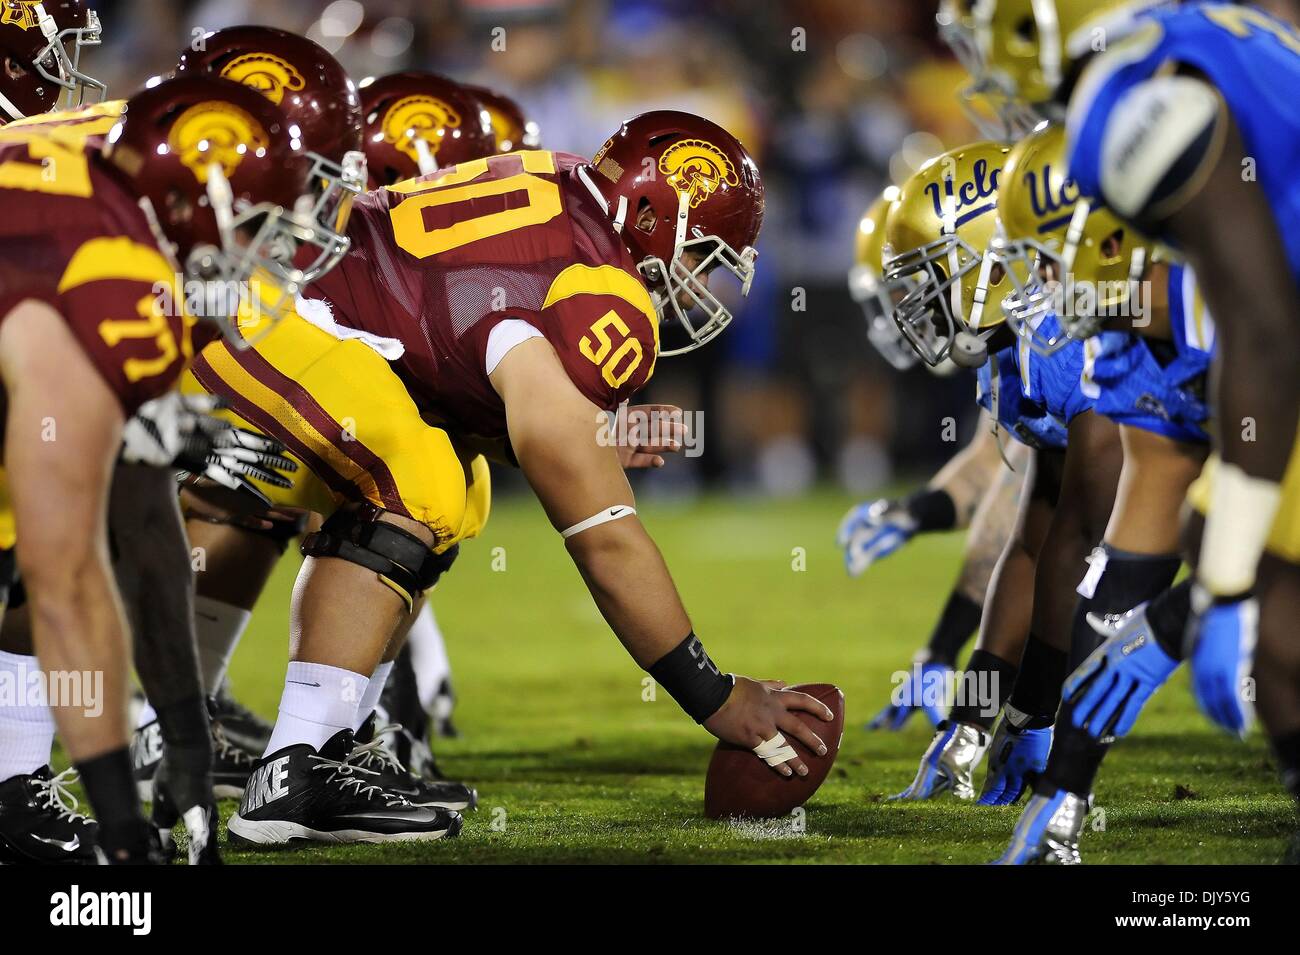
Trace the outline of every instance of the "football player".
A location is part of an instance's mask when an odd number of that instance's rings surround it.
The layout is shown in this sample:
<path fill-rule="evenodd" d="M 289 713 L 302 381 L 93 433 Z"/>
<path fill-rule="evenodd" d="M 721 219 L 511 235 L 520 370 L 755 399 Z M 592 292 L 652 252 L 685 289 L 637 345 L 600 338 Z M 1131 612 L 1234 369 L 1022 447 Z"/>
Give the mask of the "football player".
<path fill-rule="evenodd" d="M 333 145 L 332 155 L 359 145 L 364 148 L 371 185 L 377 188 L 420 175 L 422 168 L 437 169 L 437 160 L 455 163 L 492 155 L 496 145 L 480 102 L 452 80 L 430 73 L 407 72 L 361 82 L 358 108 L 332 111 L 344 121 L 346 136 L 327 124 L 316 139 Z M 219 683 L 258 598 L 284 548 L 308 526 L 307 513 L 331 513 L 335 507 L 329 492 L 304 474 L 278 498 L 281 508 L 268 514 L 230 521 L 196 506 L 190 511 L 188 526 L 192 543 L 203 548 L 210 564 L 199 582 L 200 610 L 211 622 L 212 639 L 205 641 L 205 685 Z M 398 673 L 397 687 L 416 691 L 388 697 L 399 723 L 379 719 L 380 699 L 409 635 L 420 641 L 420 650 L 436 664 L 446 656 L 431 610 L 424 601 L 423 609 L 410 613 L 371 676 L 364 708 L 358 720 L 356 757 L 366 766 L 383 764 L 384 781 L 423 803 L 454 811 L 474 807 L 477 798 L 472 788 L 443 779 L 425 743 L 421 725 L 427 720 L 412 673 Z M 187 55 L 189 69 L 204 68 L 224 73 L 259 50 L 261 58 L 274 58 L 284 70 L 312 78 L 281 104 L 293 117 L 301 110 L 307 119 L 331 111 L 325 105 L 351 97 L 351 83 L 332 57 L 309 41 L 259 27 L 220 31 L 207 38 L 200 58 Z M 218 781 L 224 795 L 240 797 L 252 763 L 237 753 L 230 756 L 228 770 Z M 450 694 L 448 668 L 444 665 L 431 694 L 435 706 L 441 701 L 445 720 Z M 480 462 L 476 509 L 486 517 L 489 495 L 485 463 Z M 260 757 L 271 739 L 248 741 Z M 407 766 L 426 782 L 408 779 Z M 139 775 L 147 781 L 150 766 L 143 766 Z"/>
<path fill-rule="evenodd" d="M 302 251 L 297 263 L 307 280 L 336 263 L 347 243 L 341 232 L 354 198 L 366 188 L 360 100 L 353 84 L 335 59 L 316 43 L 284 31 L 262 26 L 236 26 L 207 34 L 180 55 L 175 72 L 176 76 L 211 76 L 248 86 L 276 106 L 298 130 L 312 164 L 313 201 L 312 216 L 329 241 Z M 194 614 L 202 691 L 213 698 L 213 790 L 219 798 L 239 798 L 254 761 L 234 733 L 241 711 L 223 691 L 226 667 L 251 614 L 251 600 L 242 605 L 237 581 L 264 579 L 302 522 L 294 515 L 270 518 L 214 507 L 192 491 L 184 496 L 190 546 L 206 556 L 204 571 L 197 575 Z M 149 798 L 164 752 L 161 726 L 154 707 L 146 704 L 140 714 L 133 741 L 135 774 L 142 797 Z M 231 562 L 239 567 L 236 575 L 226 571 Z"/>
<path fill-rule="evenodd" d="M 1082 191 L 1187 254 L 1220 324 L 1214 411 L 1225 424 L 1217 433 L 1216 452 L 1189 498 L 1206 517 L 1192 586 L 1183 589 L 1181 612 L 1147 613 L 1155 639 L 1163 645 L 1177 644 L 1178 621 L 1192 605 L 1197 614 L 1188 632 L 1196 697 L 1215 721 L 1239 734 L 1248 726 L 1254 686 L 1247 682 L 1258 635 L 1257 700 L 1289 790 L 1297 796 L 1300 768 L 1300 658 L 1288 628 L 1297 604 L 1294 489 L 1299 469 L 1291 464 L 1297 408 L 1294 370 L 1297 334 L 1293 314 L 1300 261 L 1292 239 L 1298 206 L 1287 160 L 1300 140 L 1284 78 L 1300 75 L 1300 39 L 1293 27 L 1249 7 L 1209 3 L 1142 12 L 1132 5 L 1055 2 L 1022 18 L 1032 42 L 1017 44 L 1019 71 L 1026 97 L 1069 104 L 1070 165 Z M 1088 60 L 1100 14 L 1107 14 L 1107 51 Z"/>
<path fill-rule="evenodd" d="M 1008 546 L 987 602 L 980 646 L 958 684 L 962 694 L 923 758 L 916 780 L 899 798 L 928 798 L 951 789 L 961 798 L 974 798 L 973 770 L 989 747 L 992 724 L 1001 710 L 1007 711 L 992 743 L 994 755 L 980 801 L 991 803 L 1014 802 L 1044 762 L 1066 666 L 1077 569 L 1104 531 L 1118 475 L 1120 453 L 1114 425 L 1092 412 L 1095 395 L 1085 385 L 1083 347 L 1077 343 L 1046 360 L 1033 360 L 1002 322 L 1001 300 L 1027 278 L 1024 263 L 997 260 L 984 252 L 993 239 L 1001 176 L 1025 174 L 1023 143 L 1008 157 L 1008 149 L 988 142 L 952 151 L 921 171 L 907 186 L 887 225 L 887 277 L 921 276 L 921 283 L 897 308 L 899 327 L 928 365 L 950 355 L 981 367 L 981 399 L 997 418 L 1039 449 L 1032 492 L 1026 496 L 1016 535 Z M 1023 596 L 1032 592 L 1032 611 Z"/>
<path fill-rule="evenodd" d="M 1060 327 L 1073 328 L 1086 356 L 1084 387 L 1095 393 L 1094 411 L 1117 422 L 1124 454 L 1115 506 L 1081 583 L 1070 643 L 1071 676 L 1056 723 L 1051 755 L 1021 819 L 1045 829 L 1056 808 L 1063 807 L 1059 821 L 1082 827 L 1093 780 L 1106 750 L 1105 739 L 1126 733 L 1141 706 L 1174 667 L 1171 654 L 1137 632 L 1113 639 L 1088 657 L 1097 639 L 1088 617 L 1100 619 L 1147 601 L 1168 588 L 1180 567 L 1178 531 L 1180 504 L 1203 462 L 1208 438 L 1203 427 L 1207 414 L 1202 395 L 1215 332 L 1189 270 L 1157 260 L 1150 242 L 1109 212 L 1082 200 L 1065 164 L 1064 131 L 1049 125 L 1019 144 L 1006 168 L 998 205 L 1004 236 L 995 242 L 993 255 L 1014 277 L 1029 275 L 1031 280 L 1004 303 L 1009 325 L 1018 333 L 1022 352 L 1045 357 L 1072 346 Z M 1052 833 L 1062 861 L 1077 861 L 1078 829 L 1067 835 Z M 1141 332 L 1100 329 L 1106 316 Z M 1028 861 L 1029 853 L 1022 847 L 1003 861 Z M 1031 840 L 1034 853 L 1057 851 Z M 1076 331 L 1085 325 L 1102 333 L 1096 337 Z"/>
<path fill-rule="evenodd" d="M 1006 462 L 990 420 L 982 416 L 974 438 L 921 490 L 901 501 L 879 500 L 854 507 L 841 523 L 838 538 L 850 576 L 859 576 L 874 562 L 900 549 L 916 532 L 969 528 L 963 568 L 927 644 L 914 655 L 909 679 L 895 689 L 892 700 L 866 725 L 871 729 L 900 730 L 912 713 L 922 710 L 935 726 L 943 720 L 945 694 L 937 695 L 926 687 L 948 687 L 958 654 L 978 626 L 991 572 L 1013 528 L 1024 474 L 1029 464 L 1028 448 L 1017 442 L 1005 449 Z M 863 215 L 855 240 L 855 264 L 849 275 L 850 292 L 864 310 L 869 340 L 890 365 L 901 371 L 914 366 L 918 360 L 894 322 L 893 309 L 911 283 L 890 287 L 883 280 L 882 252 L 887 211 L 900 192 L 892 185 Z"/>
<path fill-rule="evenodd" d="M 781 735 L 791 732 L 819 753 L 825 746 L 793 713 L 803 709 L 828 719 L 829 710 L 780 684 L 724 675 L 708 659 L 681 606 L 661 557 L 640 523 L 604 416 L 645 383 L 673 326 L 685 336 L 680 352 L 707 342 L 728 325 L 732 314 L 708 289 L 709 272 L 731 274 L 748 290 L 763 205 L 758 171 L 743 147 L 720 127 L 688 114 L 656 111 L 628 121 L 592 160 L 529 150 L 467 163 L 369 194 L 355 207 L 349 252 L 336 279 L 318 283 L 338 330 L 332 335 L 305 321 L 283 327 L 246 352 L 216 348 L 195 366 L 199 381 L 232 399 L 234 411 L 271 434 L 290 434 L 290 446 L 344 503 L 302 547 L 308 556 L 295 595 L 295 643 L 275 735 L 231 826 L 236 835 L 261 845 L 293 838 L 435 838 L 447 832 L 367 815 L 353 803 L 325 798 L 324 774 L 313 772 L 315 761 L 350 746 L 359 703 L 388 641 L 420 594 L 435 582 L 460 540 L 477 532 L 484 515 L 476 512 L 477 460 L 468 445 L 523 468 L 605 616 L 636 661 L 714 735 L 748 746 L 783 775 L 807 771 Z M 263 401 L 276 381 L 290 403 Z M 392 271 L 374 270 L 375 257 L 391 263 Z M 522 204 L 501 205 L 506 193 L 519 196 Z"/>
<path fill-rule="evenodd" d="M 0 198 L 11 212 L 4 219 L 9 252 L 1 256 L 0 376 L 4 383 L 8 421 L 4 450 L 7 485 L 21 547 L 17 556 L 28 594 L 35 648 L 47 673 L 104 673 L 100 702 L 106 716 L 67 705 L 55 706 L 56 722 L 98 815 L 100 849 L 112 862 L 148 858 L 149 836 L 134 793 L 124 726 L 128 648 L 116 585 L 109 573 L 105 528 L 109 474 L 121 440 L 125 416 L 171 387 L 196 347 L 214 333 L 196 328 L 194 311 L 230 326 L 228 310 L 207 310 L 206 303 L 262 273 L 291 288 L 298 275 L 283 255 L 315 227 L 293 211 L 310 195 L 309 164 L 277 109 L 233 86 L 205 79 L 155 85 L 130 99 L 125 110 L 96 107 L 45 123 L 21 122 L 0 133 L 0 148 L 12 173 Z M 32 248 L 49 250 L 33 259 Z"/>

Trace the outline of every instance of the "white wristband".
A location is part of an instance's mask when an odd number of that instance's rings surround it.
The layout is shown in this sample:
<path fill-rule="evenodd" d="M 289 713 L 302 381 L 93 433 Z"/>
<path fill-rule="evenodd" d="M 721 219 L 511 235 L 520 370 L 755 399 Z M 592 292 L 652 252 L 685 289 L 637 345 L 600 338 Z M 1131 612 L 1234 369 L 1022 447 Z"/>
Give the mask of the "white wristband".
<path fill-rule="evenodd" d="M 628 505 L 618 505 L 603 510 L 592 516 L 569 527 L 561 532 L 563 538 L 569 538 L 577 534 L 605 523 L 636 514 L 636 509 Z"/>
<path fill-rule="evenodd" d="M 1197 576 L 1202 585 L 1214 596 L 1229 596 L 1245 592 L 1253 586 L 1258 562 L 1264 550 L 1281 497 L 1281 488 L 1276 482 L 1250 476 L 1237 465 L 1220 461 L 1214 474 L 1209 507 L 1206 517 Z"/>

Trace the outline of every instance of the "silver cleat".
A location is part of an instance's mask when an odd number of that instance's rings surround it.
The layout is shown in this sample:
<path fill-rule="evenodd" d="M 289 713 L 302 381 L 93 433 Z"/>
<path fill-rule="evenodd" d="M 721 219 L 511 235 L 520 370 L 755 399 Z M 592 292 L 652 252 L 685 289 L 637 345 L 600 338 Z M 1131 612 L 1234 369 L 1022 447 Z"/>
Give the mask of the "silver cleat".
<path fill-rule="evenodd" d="M 1079 839 L 1090 810 L 1090 800 L 1069 792 L 1060 791 L 1050 796 L 1034 795 L 1026 806 L 1017 824 L 1011 844 L 996 864 L 1015 865 L 1077 865 L 1082 863 L 1079 848 Z"/>
<path fill-rule="evenodd" d="M 990 735 L 978 726 L 964 723 L 944 723 L 923 755 L 917 775 L 910 786 L 890 800 L 921 800 L 933 798 L 949 791 L 960 800 L 971 800 L 975 798 L 973 774 L 990 746 Z"/>

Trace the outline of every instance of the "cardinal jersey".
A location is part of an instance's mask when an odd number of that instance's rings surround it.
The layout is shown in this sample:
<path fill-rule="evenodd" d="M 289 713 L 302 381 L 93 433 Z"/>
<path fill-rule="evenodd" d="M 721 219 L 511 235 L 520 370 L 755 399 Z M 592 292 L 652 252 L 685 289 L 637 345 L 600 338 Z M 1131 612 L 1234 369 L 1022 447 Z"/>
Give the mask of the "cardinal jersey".
<path fill-rule="evenodd" d="M 658 317 L 630 254 L 613 228 L 600 199 L 584 183 L 576 156 L 539 151 L 525 151 L 478 160 L 365 195 L 354 204 L 349 230 L 352 248 L 342 263 L 308 292 L 329 302 L 336 324 L 402 342 L 403 354 L 393 364 L 421 412 L 460 433 L 496 439 L 506 434 L 504 408 L 488 379 L 489 367 L 521 336 L 539 334 L 553 346 L 575 387 L 598 407 L 611 410 L 643 386 L 653 373 L 658 349 Z M 494 334 L 494 330 L 509 319 L 521 320 Z"/>
<path fill-rule="evenodd" d="M 142 403 L 170 389 L 193 354 L 192 319 L 185 314 L 173 266 L 161 251 L 144 215 L 128 192 L 102 168 L 97 146 L 120 115 L 120 103 L 104 103 L 78 112 L 56 113 L 17 122 L 0 129 L 0 322 L 22 300 L 41 300 L 58 312 L 129 415 Z"/>

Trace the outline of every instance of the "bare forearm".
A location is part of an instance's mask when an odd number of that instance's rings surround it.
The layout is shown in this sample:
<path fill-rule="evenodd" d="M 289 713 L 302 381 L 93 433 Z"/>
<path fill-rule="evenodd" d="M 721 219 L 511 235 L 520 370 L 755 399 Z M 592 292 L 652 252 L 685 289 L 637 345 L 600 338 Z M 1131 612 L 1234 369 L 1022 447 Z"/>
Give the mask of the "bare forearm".
<path fill-rule="evenodd" d="M 1005 466 L 985 414 L 981 414 L 976 433 L 969 443 L 942 467 L 928 483 L 929 489 L 946 491 L 953 502 L 959 529 L 969 524 L 987 489 L 998 474 Z"/>
<path fill-rule="evenodd" d="M 569 539 L 567 548 L 604 618 L 638 665 L 647 669 L 681 642 L 691 630 L 691 624 L 660 552 L 634 516 L 592 530 Z"/>

